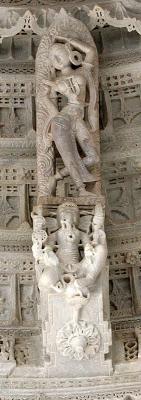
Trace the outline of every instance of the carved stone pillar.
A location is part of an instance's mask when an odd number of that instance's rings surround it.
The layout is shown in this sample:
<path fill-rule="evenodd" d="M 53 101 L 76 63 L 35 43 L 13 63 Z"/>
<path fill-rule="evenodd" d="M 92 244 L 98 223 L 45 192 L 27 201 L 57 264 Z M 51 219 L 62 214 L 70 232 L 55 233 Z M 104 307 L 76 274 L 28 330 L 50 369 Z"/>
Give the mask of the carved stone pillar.
<path fill-rule="evenodd" d="M 33 222 L 33 251 L 39 296 L 38 316 L 42 321 L 42 328 L 44 363 L 47 376 L 60 378 L 67 377 L 73 378 L 93 376 L 104 376 L 112 374 L 112 369 L 110 349 L 111 341 L 111 332 L 109 318 L 108 270 L 106 236 L 104 230 L 104 199 L 101 193 L 100 168 L 98 93 L 98 58 L 96 48 L 92 38 L 85 25 L 61 10 L 45 33 L 39 46 L 36 61 L 36 73 L 37 93 L 36 97 L 37 113 L 37 148 L 38 204 L 34 209 L 32 214 Z"/>

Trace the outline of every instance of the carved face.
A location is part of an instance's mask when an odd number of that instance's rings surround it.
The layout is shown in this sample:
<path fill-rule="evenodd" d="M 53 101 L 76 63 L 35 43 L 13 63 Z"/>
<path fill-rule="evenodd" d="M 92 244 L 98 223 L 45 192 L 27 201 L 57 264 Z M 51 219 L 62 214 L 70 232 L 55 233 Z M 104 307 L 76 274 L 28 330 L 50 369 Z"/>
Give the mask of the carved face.
<path fill-rule="evenodd" d="M 67 209 L 69 210 L 64 210 L 63 212 L 63 210 L 58 213 L 58 218 L 60 225 L 64 227 L 70 225 L 77 226 L 78 224 L 78 215 L 76 211 L 77 210 L 71 210 Z"/>
<path fill-rule="evenodd" d="M 63 68 L 70 65 L 69 55 L 66 48 L 64 47 L 66 46 L 60 43 L 56 43 L 58 44 L 54 44 L 50 50 L 50 57 L 53 65 L 55 69 L 62 70 L 62 68 Z"/>
<path fill-rule="evenodd" d="M 63 226 L 61 227 L 66 227 L 69 225 L 78 226 L 79 222 L 79 209 L 77 205 L 73 203 L 70 204 L 69 202 L 65 202 L 59 206 L 57 210 L 57 218 L 59 225 Z"/>

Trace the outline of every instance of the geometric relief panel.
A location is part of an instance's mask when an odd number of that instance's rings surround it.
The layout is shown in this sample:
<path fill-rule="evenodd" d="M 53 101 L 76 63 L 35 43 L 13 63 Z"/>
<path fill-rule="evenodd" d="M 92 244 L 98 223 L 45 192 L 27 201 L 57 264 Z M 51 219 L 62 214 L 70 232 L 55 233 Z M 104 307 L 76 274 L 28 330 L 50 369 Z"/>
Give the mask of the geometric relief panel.
<path fill-rule="evenodd" d="M 126 316 L 132 316 L 133 314 L 132 294 L 131 293 L 130 279 L 128 278 L 124 278 L 126 279 L 116 279 L 110 280 L 109 287 L 110 285 L 110 299 L 111 317 L 112 319 L 116 318 L 117 319 L 122 318 Z"/>
<path fill-rule="evenodd" d="M 32 158 L 30 162 L 26 161 L 27 167 L 25 168 L 19 165 L 19 166 L 12 168 L 7 165 L 7 168 L 1 166 L 0 173 L 0 179 L 1 183 L 0 188 L 0 228 L 2 229 L 6 228 L 11 229 L 17 229 L 22 223 L 26 221 L 31 223 L 30 214 L 36 202 L 36 174 L 35 167 L 30 165 L 35 161 Z M 16 163 L 15 159 L 14 161 L 15 165 Z"/>
<path fill-rule="evenodd" d="M 111 246 L 111 238 L 109 238 L 109 253 L 108 257 L 110 268 L 110 275 L 113 279 L 115 277 L 120 278 L 124 278 L 128 276 L 129 276 L 129 271 L 131 271 L 130 276 L 132 271 L 131 267 L 136 268 L 134 267 L 139 267 L 139 271 L 138 275 L 140 275 L 141 273 L 141 251 L 137 247 L 138 247 L 140 242 L 140 238 L 139 237 L 135 237 L 135 242 L 131 236 L 131 242 L 130 242 L 130 238 L 128 236 L 124 236 L 124 239 L 122 240 L 120 228 L 117 232 L 116 238 L 113 238 L 113 245 L 120 245 L 120 243 L 125 245 L 129 243 L 129 245 L 128 252 L 126 248 L 125 248 L 120 251 L 115 249 L 115 251 Z M 134 249 L 130 248 L 130 243 L 135 244 L 137 249 Z M 114 239 L 116 239 L 116 241 L 114 244 Z M 127 230 L 126 233 L 127 235 Z"/>
<path fill-rule="evenodd" d="M 0 321 L 4 320 L 5 321 L 9 321 L 10 319 L 10 301 L 11 293 L 10 280 L 10 276 L 9 278 L 6 274 L 1 275 L 0 273 Z"/>
<path fill-rule="evenodd" d="M 136 314 L 137 315 L 141 315 L 141 266 L 136 266 L 134 265 L 132 269 L 132 289 L 134 305 L 135 310 Z"/>
<path fill-rule="evenodd" d="M 20 260 L 19 256 L 15 253 L 12 260 L 1 261 L 0 270 L 0 319 L 1 325 L 11 324 L 16 322 L 16 325 L 20 325 L 22 324 L 26 326 L 31 325 L 35 325 L 35 321 L 37 321 L 37 298 L 35 274 L 33 264 L 33 260 L 26 258 Z"/>
<path fill-rule="evenodd" d="M 111 316 L 112 320 L 117 319 L 117 320 L 137 315 L 141 315 L 141 251 L 132 249 L 130 251 L 130 244 L 128 252 L 125 248 L 123 251 L 116 250 L 113 252 L 109 238 L 109 252 L 110 276 L 109 288 L 110 290 L 110 296 Z M 140 238 L 135 238 L 135 247 L 140 243 L 136 241 Z M 124 244 L 128 243 L 128 237 L 125 237 Z M 121 240 L 120 237 L 116 237 Z M 119 235 L 119 230 L 117 234 Z M 132 246 L 134 245 L 133 241 Z M 127 236 L 127 230 L 126 233 Z"/>
<path fill-rule="evenodd" d="M 36 318 L 36 307 L 35 303 L 36 299 L 35 296 L 35 287 L 33 283 L 33 280 L 32 275 L 24 276 L 25 275 L 20 275 L 19 281 L 20 295 L 20 318 L 22 322 L 26 322 L 26 325 L 32 321 L 33 322 Z"/>
<path fill-rule="evenodd" d="M 103 76 L 101 74 L 102 84 L 102 89 L 104 93 L 105 101 L 105 106 L 102 107 L 104 113 L 101 115 L 102 121 L 102 126 L 105 126 L 104 122 L 106 117 L 106 112 L 108 117 L 108 123 L 110 123 L 110 129 L 115 130 L 114 135 L 118 135 L 118 131 L 120 131 L 120 128 L 129 127 L 139 126 L 141 122 L 141 87 L 138 83 L 134 83 L 136 79 L 135 75 L 130 72 L 126 73 L 127 72 L 120 73 L 118 70 L 114 72 L 114 75 L 108 73 L 105 77 L 105 70 Z"/>
<path fill-rule="evenodd" d="M 119 163 L 113 163 L 113 174 L 110 170 L 110 165 L 108 162 L 106 166 L 106 171 L 103 170 L 104 174 L 104 183 L 106 195 L 107 207 L 106 214 L 107 222 L 121 223 L 130 221 L 135 222 L 141 217 L 141 178 L 139 172 L 138 173 L 132 168 L 131 172 L 131 163 L 127 165 L 125 161 L 120 163 L 123 164 L 123 170 L 119 169 Z M 128 172 L 127 167 L 130 167 Z M 108 171 L 108 166 L 109 168 L 109 174 Z"/>
<path fill-rule="evenodd" d="M 125 339 L 124 343 L 125 359 L 127 361 L 133 361 L 137 359 L 138 359 L 138 343 L 137 336 L 133 333 L 132 332 L 132 337 L 128 338 Z"/>
<path fill-rule="evenodd" d="M 31 31 L 29 35 L 29 28 L 28 33 L 22 31 L 21 34 L 16 35 L 13 37 L 7 37 L 3 38 L 1 45 L 0 58 L 0 60 L 2 63 L 9 58 L 14 61 L 14 62 L 10 64 L 11 70 L 14 63 L 15 62 L 21 63 L 26 61 L 30 61 L 31 62 L 35 58 L 40 39 L 38 36 L 31 33 Z M 40 14 L 42 20 L 42 24 L 45 25 L 45 19 L 47 18 L 44 18 L 46 12 L 43 9 L 43 15 Z M 17 68 L 16 72 L 18 72 L 18 67 L 16 64 Z M 1 20 L 1 25 L 2 23 L 2 18 Z M 28 18 L 27 19 L 29 22 Z"/>
<path fill-rule="evenodd" d="M 29 194 L 28 192 L 29 196 L 29 208 L 31 214 L 32 211 L 34 206 L 36 206 L 37 202 L 37 185 L 35 184 L 30 184 L 29 187 Z"/>
<path fill-rule="evenodd" d="M 8 330 L 1 334 L 0 335 L 0 369 L 2 366 L 1 362 L 2 363 L 8 361 L 16 361 L 17 368 L 18 366 L 31 365 L 37 366 L 41 365 L 42 361 L 41 340 L 41 336 L 39 335 L 28 335 L 24 336 L 24 330 L 23 328 L 22 336 L 18 335 L 18 329 L 15 334 L 12 330 L 10 334 L 9 335 Z M 15 376 L 17 372 L 17 370 L 16 369 L 15 372 Z M 0 375 L 1 373 L 1 368 L 0 370 Z"/>
<path fill-rule="evenodd" d="M 35 117 L 33 114 L 33 110 L 32 103 L 33 105 L 32 96 L 32 90 L 33 86 L 32 86 L 31 82 L 26 83 L 24 80 L 18 82 L 18 76 L 17 74 L 15 82 L 7 81 L 5 77 L 4 83 L 1 79 L 0 86 L 0 138 L 21 138 L 26 136 L 29 131 L 33 129 L 33 120 Z"/>
<path fill-rule="evenodd" d="M 42 349 L 41 342 L 41 338 L 38 334 L 38 336 L 33 335 L 35 336 L 33 336 L 29 338 L 23 336 L 21 339 L 20 337 L 15 339 L 14 350 L 14 357 L 16 361 L 17 366 L 27 365 L 31 365 L 38 366 L 41 364 L 42 360 L 42 354 L 41 347 Z"/>
<path fill-rule="evenodd" d="M 14 340 L 12 336 L 7 338 L 5 335 L 0 335 L 0 362 L 2 367 L 3 362 L 10 361 L 14 361 Z M 0 371 L 1 373 L 1 369 Z"/>
<path fill-rule="evenodd" d="M 124 331 L 115 331 L 113 335 L 114 343 L 113 347 L 115 362 L 129 362 L 138 359 L 139 351 L 138 336 L 137 338 L 136 332 L 134 328 Z"/>
<path fill-rule="evenodd" d="M 132 191 L 133 197 L 134 207 L 135 211 L 135 215 L 137 219 L 140 218 L 141 218 L 141 176 L 137 175 L 139 176 L 134 177 L 133 182 L 133 193 Z"/>
<path fill-rule="evenodd" d="M 133 86 L 129 87 L 123 87 L 119 89 L 110 90 L 109 95 L 110 93 L 112 111 L 113 127 L 114 129 L 118 129 L 123 127 L 126 125 L 130 125 L 130 126 L 141 123 L 141 105 L 140 90 L 140 86 Z"/>
<path fill-rule="evenodd" d="M 25 136 L 25 133 L 27 129 L 27 124 L 25 118 L 24 120 L 26 111 L 25 109 L 20 107 L 18 108 L 16 108 L 14 104 L 13 108 L 11 103 L 11 107 L 8 108 L 4 107 L 0 107 L 0 117 L 1 121 L 0 130 L 0 137 L 2 138 L 15 137 L 21 137 Z M 20 106 L 21 106 L 25 103 L 22 104 L 21 102 Z"/>
<path fill-rule="evenodd" d="M 31 324 L 31 323 L 34 324 L 37 319 L 37 310 L 36 297 L 37 299 L 36 292 L 36 283 L 35 283 L 33 275 L 28 274 L 24 275 L 20 274 L 17 278 L 18 292 L 17 312 L 19 323 L 23 323 L 27 326 Z"/>
<path fill-rule="evenodd" d="M 7 186 L 7 190 L 4 190 L 1 186 L 1 192 L 2 196 L 0 196 L 0 227 L 1 229 L 6 228 L 17 228 L 19 225 L 19 209 L 20 207 L 18 194 L 19 194 L 18 188 L 15 184 L 14 186 L 8 187 Z"/>
<path fill-rule="evenodd" d="M 120 223 L 125 222 L 132 218 L 132 207 L 130 201 L 130 184 L 126 181 L 124 177 L 120 178 L 118 178 L 110 179 L 108 183 L 106 185 L 106 196 L 108 205 L 107 210 L 108 208 L 108 215 L 107 216 L 109 220 Z"/>

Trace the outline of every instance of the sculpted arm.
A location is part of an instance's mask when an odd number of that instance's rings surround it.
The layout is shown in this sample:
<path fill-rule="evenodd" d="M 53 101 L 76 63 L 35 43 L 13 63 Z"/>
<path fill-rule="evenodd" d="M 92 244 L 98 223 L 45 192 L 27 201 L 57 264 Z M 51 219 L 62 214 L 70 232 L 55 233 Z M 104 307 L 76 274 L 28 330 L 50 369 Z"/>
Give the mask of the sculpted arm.
<path fill-rule="evenodd" d="M 106 237 L 105 232 L 101 230 L 99 233 L 99 237 L 96 245 L 94 248 L 92 243 L 87 243 L 85 246 L 84 252 L 85 256 L 82 264 L 81 271 L 79 275 L 78 282 L 80 286 L 90 288 L 88 287 L 93 287 L 94 284 L 99 275 L 106 264 L 107 254 L 107 250 Z"/>
<path fill-rule="evenodd" d="M 90 241 L 90 240 L 87 234 L 83 232 L 81 232 L 81 240 L 84 247 L 85 247 L 86 244 L 91 242 Z"/>
<path fill-rule="evenodd" d="M 47 80 L 47 78 L 44 82 L 44 87 L 45 87 L 47 91 L 47 95 L 49 99 L 50 103 L 54 104 L 51 99 L 52 97 L 52 93 L 54 93 L 55 98 L 57 93 L 58 92 L 64 95 L 64 91 L 65 91 L 65 95 L 67 96 L 69 88 L 67 85 L 66 80 L 61 79 L 57 78 L 59 79 L 51 80 Z"/>
<path fill-rule="evenodd" d="M 104 231 L 104 211 L 102 206 L 101 203 L 97 203 L 95 207 L 95 213 L 92 224 L 93 230 L 93 239 L 92 244 L 93 242 L 95 256 L 93 273 L 94 279 L 95 280 L 102 270 L 106 263 L 107 255 L 107 248 L 106 235 Z"/>
<path fill-rule="evenodd" d="M 51 245 L 53 248 L 55 246 L 56 240 L 57 239 L 56 236 L 56 232 L 51 234 L 50 234 L 47 240 L 47 244 Z"/>
<path fill-rule="evenodd" d="M 85 62 L 91 64 L 93 64 L 96 57 L 97 60 L 97 52 L 96 47 L 94 47 L 86 43 L 81 41 L 82 40 L 73 39 L 61 37 L 58 36 L 57 39 L 61 41 L 65 42 L 71 45 L 79 51 L 80 51 L 86 54 L 85 58 Z"/>
<path fill-rule="evenodd" d="M 95 252 L 94 267 L 92 275 L 93 275 L 93 280 L 95 281 L 98 276 L 106 264 L 107 254 L 107 250 L 106 235 L 104 231 L 100 229 L 99 234 L 98 242 L 95 248 Z"/>

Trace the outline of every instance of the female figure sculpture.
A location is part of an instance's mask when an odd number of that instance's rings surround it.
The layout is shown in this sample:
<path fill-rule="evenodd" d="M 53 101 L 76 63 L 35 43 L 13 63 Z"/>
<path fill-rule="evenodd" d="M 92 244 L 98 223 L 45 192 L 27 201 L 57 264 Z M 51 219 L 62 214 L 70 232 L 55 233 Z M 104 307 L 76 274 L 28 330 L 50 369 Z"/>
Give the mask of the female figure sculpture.
<path fill-rule="evenodd" d="M 94 147 L 92 138 L 84 120 L 84 112 L 86 104 L 86 84 L 87 86 L 86 72 L 83 67 L 79 67 L 74 71 L 69 60 L 73 60 L 73 64 L 76 64 L 82 61 L 80 53 L 76 52 L 74 56 L 70 46 L 72 45 L 86 53 L 85 60 L 85 65 L 89 64 L 89 69 L 93 64 L 94 52 L 92 47 L 85 44 L 77 40 L 69 40 L 69 45 L 66 44 L 57 43 L 53 45 L 50 51 L 50 55 L 54 68 L 60 72 L 59 76 L 54 80 L 50 81 L 45 81 L 45 85 L 57 93 L 59 93 L 67 98 L 67 105 L 63 107 L 61 111 L 56 110 L 56 116 L 53 117 L 51 124 L 51 131 L 53 140 L 61 156 L 65 166 L 61 171 L 57 172 L 54 176 L 49 178 L 50 186 L 50 191 L 52 191 L 52 183 L 54 187 L 56 181 L 68 175 L 70 175 L 75 183 L 80 195 L 86 195 L 86 193 L 84 182 L 91 182 L 95 180 L 94 175 L 90 174 L 87 169 L 88 168 L 99 162 L 99 157 Z M 76 142 L 78 142 L 85 155 L 83 159 L 80 158 L 78 151 Z M 68 42 L 68 39 L 64 38 L 56 38 L 60 40 Z M 51 90 L 50 91 L 47 96 L 51 96 Z"/>
<path fill-rule="evenodd" d="M 97 114 L 94 110 L 97 103 L 97 87 L 93 79 L 92 71 L 97 59 L 97 54 L 95 46 L 82 41 L 79 38 L 73 39 L 57 34 L 54 36 L 52 45 L 48 45 L 48 70 L 41 76 L 39 69 L 39 56 L 43 54 L 42 50 L 39 45 L 39 53 L 37 56 L 37 77 L 40 76 L 40 96 L 37 91 L 37 130 L 41 133 L 44 144 L 44 151 L 39 139 L 39 134 L 37 140 L 37 145 L 39 165 L 40 170 L 37 176 L 41 175 L 42 168 L 44 171 L 44 179 L 47 175 L 47 183 L 41 186 L 41 181 L 43 177 L 38 179 L 39 186 L 42 187 L 42 194 L 51 195 L 54 191 L 58 180 L 63 179 L 67 174 L 71 176 L 79 192 L 79 195 L 87 195 L 85 184 L 96 180 L 95 175 L 88 170 L 99 162 L 99 156 L 92 136 L 97 130 Z M 51 149 L 53 141 L 54 142 L 64 164 L 64 168 L 54 174 L 53 163 L 53 148 Z M 41 127 L 43 120 L 41 123 L 41 113 L 46 112 L 45 107 L 48 112 L 46 120 L 44 114 L 44 125 L 41 132 Z M 57 95 L 59 94 L 62 100 L 60 110 L 57 103 Z M 41 86 L 42 88 L 42 108 L 41 105 Z M 45 159 L 45 152 L 46 154 L 46 162 Z"/>

